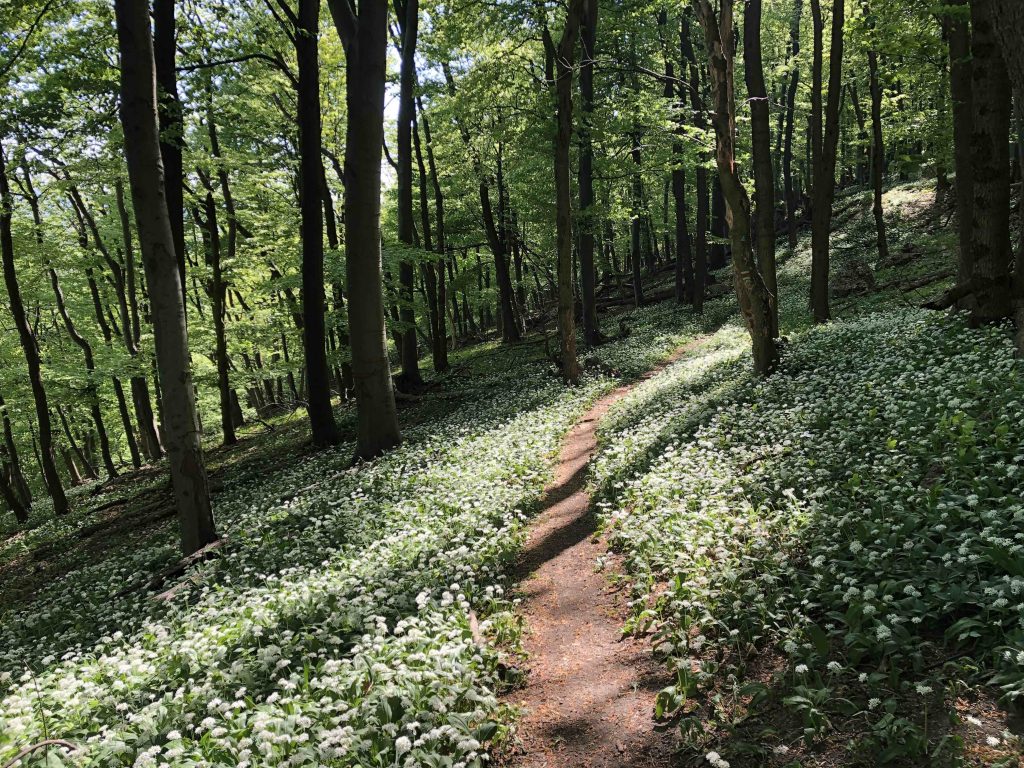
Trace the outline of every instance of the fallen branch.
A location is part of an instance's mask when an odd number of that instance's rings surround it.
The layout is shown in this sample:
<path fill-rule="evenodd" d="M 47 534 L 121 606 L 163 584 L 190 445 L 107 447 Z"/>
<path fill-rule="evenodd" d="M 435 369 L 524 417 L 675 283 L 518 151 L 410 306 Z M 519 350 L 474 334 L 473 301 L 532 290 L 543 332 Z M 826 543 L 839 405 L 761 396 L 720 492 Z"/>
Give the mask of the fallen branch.
<path fill-rule="evenodd" d="M 0 768 L 11 768 L 30 754 L 40 749 L 52 746 L 59 746 L 67 749 L 72 753 L 81 751 L 78 746 L 68 741 L 61 739 L 47 739 L 24 748 L 20 751 Z"/>

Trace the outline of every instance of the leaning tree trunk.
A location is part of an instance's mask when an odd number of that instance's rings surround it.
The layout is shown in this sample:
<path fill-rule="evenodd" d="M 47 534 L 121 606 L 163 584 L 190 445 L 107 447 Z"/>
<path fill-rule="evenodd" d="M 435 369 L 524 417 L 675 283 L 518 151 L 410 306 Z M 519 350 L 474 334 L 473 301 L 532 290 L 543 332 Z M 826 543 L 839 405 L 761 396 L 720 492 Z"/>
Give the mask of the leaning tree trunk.
<path fill-rule="evenodd" d="M 2 148 L 0 146 L 0 254 L 12 317 L 19 337 L 28 370 L 29 380 L 39 427 L 40 460 L 46 486 L 52 499 L 55 513 L 61 515 L 69 512 L 69 506 L 55 461 L 50 414 L 46 392 L 42 381 L 40 356 L 36 338 L 26 315 L 16 272 L 14 246 L 11 227 L 13 204 Z"/>
<path fill-rule="evenodd" d="M 381 154 L 384 140 L 383 119 L 387 50 L 387 25 L 388 7 L 385 0 L 361 0 L 357 16 L 349 0 L 329 0 L 332 16 L 346 52 L 346 98 L 348 115 L 361 115 L 360 120 L 349 120 L 346 128 L 345 179 L 345 225 L 346 267 L 349 295 L 349 319 L 353 377 L 357 409 L 357 458 L 369 459 L 399 444 L 401 440 L 386 344 L 380 238 Z"/>
<path fill-rule="evenodd" d="M 814 23 L 814 50 L 812 96 L 812 113 L 815 119 L 813 142 L 816 150 L 813 155 L 811 304 L 814 321 L 819 324 L 830 320 L 829 290 L 831 218 L 835 186 L 835 171 L 839 132 L 839 109 L 842 97 L 842 81 L 843 33 L 845 0 L 833 0 L 829 67 L 829 84 L 823 127 L 820 107 L 821 101 L 823 29 L 820 0 L 811 0 Z"/>
<path fill-rule="evenodd" d="M 578 176 L 579 192 L 579 254 L 581 295 L 584 342 L 592 347 L 601 341 L 596 302 L 595 237 L 594 181 L 593 166 L 594 154 L 592 132 L 594 105 L 594 61 L 596 54 L 597 30 L 599 9 L 597 0 L 585 0 L 582 13 L 581 26 L 582 59 L 580 67 L 581 122 L 579 131 L 580 147 Z"/>
<path fill-rule="evenodd" d="M 760 29 L 762 0 L 746 0 L 746 11 L 744 15 L 743 44 L 745 77 L 750 102 L 754 185 L 754 231 L 758 267 L 768 292 L 771 317 L 770 332 L 773 339 L 778 336 L 778 317 L 775 245 L 775 194 L 771 150 L 770 110 L 763 72 Z"/>
<path fill-rule="evenodd" d="M 1009 137 L 1011 117 L 1011 88 L 1007 70 L 995 32 L 1002 22 L 991 17 L 990 0 L 970 0 L 972 87 L 974 119 L 971 141 L 971 163 L 974 175 L 973 187 L 971 253 L 972 269 L 971 284 L 973 290 L 967 301 L 973 323 L 984 323 L 1010 317 L 1013 307 L 1010 268 L 1010 186 Z"/>
<path fill-rule="evenodd" d="M 321 123 L 318 48 L 320 0 L 300 0 L 296 26 L 295 44 L 298 69 L 298 89 L 297 112 L 299 127 L 300 179 L 300 201 L 302 229 L 303 337 L 306 361 L 307 411 L 310 420 L 312 441 L 317 446 L 335 445 L 341 440 L 331 404 L 330 373 L 326 355 L 324 260 L 324 243 L 322 209 Z"/>
<path fill-rule="evenodd" d="M 167 205 L 159 140 L 155 67 L 147 3 L 134 0 L 115 0 L 118 39 L 122 64 L 120 114 L 124 132 L 124 148 L 148 288 L 161 390 L 165 439 L 184 553 L 189 555 L 217 538 L 210 502 L 209 487 L 203 460 L 190 363 L 182 288 Z"/>
<path fill-rule="evenodd" d="M 773 371 L 777 362 L 777 351 L 772 334 L 771 297 L 755 259 L 750 236 L 751 209 L 747 194 L 738 174 L 735 159 L 735 113 L 733 46 L 733 0 L 721 0 L 719 18 L 708 0 L 692 0 L 703 28 L 709 63 L 708 69 L 713 90 L 713 105 L 712 120 L 716 136 L 716 161 L 726 203 L 737 295 L 752 338 L 754 367 L 757 374 L 766 375 Z"/>

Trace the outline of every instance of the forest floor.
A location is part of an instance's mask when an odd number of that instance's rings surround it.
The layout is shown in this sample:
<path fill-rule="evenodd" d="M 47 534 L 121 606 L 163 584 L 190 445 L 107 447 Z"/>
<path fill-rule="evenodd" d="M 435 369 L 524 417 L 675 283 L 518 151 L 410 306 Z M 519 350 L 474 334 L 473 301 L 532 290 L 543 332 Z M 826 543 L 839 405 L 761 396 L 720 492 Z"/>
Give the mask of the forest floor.
<path fill-rule="evenodd" d="M 179 574 L 175 529 L 160 468 L 73 490 L 73 513 L 57 520 L 39 503 L 27 528 L 0 524 L 0 766 L 26 745 L 57 736 L 76 746 L 63 765 L 212 766 L 298 765 L 482 768 L 493 756 L 521 768 L 546 764 L 640 766 L 782 767 L 1019 765 L 1022 754 L 1012 702 L 1024 693 L 1024 442 L 1024 383 L 1005 328 L 970 329 L 959 319 L 917 308 L 951 282 L 955 245 L 947 213 L 934 211 L 927 183 L 890 188 L 886 200 L 892 257 L 883 264 L 874 257 L 869 193 L 857 190 L 836 200 L 833 323 L 812 329 L 807 313 L 808 244 L 779 249 L 784 354 L 780 371 L 765 382 L 749 374 L 749 342 L 729 295 L 708 302 L 700 318 L 668 301 L 602 319 L 623 332 L 585 355 L 588 372 L 579 388 L 563 387 L 539 336 L 509 348 L 490 341 L 454 352 L 452 373 L 432 378 L 423 397 L 400 405 L 405 443 L 378 461 L 351 466 L 352 444 L 312 452 L 302 413 L 247 427 L 240 446 L 209 452 L 215 509 L 225 543 L 208 559 Z M 29 765 L 58 765 L 57 748 Z M 342 429 L 352 429 L 352 409 L 341 408 Z"/>
<path fill-rule="evenodd" d="M 527 541 L 514 571 L 523 600 L 519 610 L 528 628 L 524 642 L 529 668 L 529 685 L 506 696 L 523 711 L 517 730 L 517 745 L 505 762 L 526 768 L 555 768 L 572 765 L 581 768 L 657 768 L 671 765 L 677 744 L 672 730 L 654 721 L 651 698 L 670 681 L 653 659 L 647 640 L 622 636 L 621 627 L 628 614 L 624 594 L 594 567 L 608 545 L 597 536 L 597 519 L 587 487 L 589 463 L 597 450 L 597 427 L 609 409 L 637 384 L 621 385 L 599 399 L 566 435 L 555 466 L 554 478 L 544 492 L 538 516 L 530 528 Z M 638 383 L 654 376 L 701 343 L 697 339 L 677 348 L 667 359 L 640 377 Z"/>

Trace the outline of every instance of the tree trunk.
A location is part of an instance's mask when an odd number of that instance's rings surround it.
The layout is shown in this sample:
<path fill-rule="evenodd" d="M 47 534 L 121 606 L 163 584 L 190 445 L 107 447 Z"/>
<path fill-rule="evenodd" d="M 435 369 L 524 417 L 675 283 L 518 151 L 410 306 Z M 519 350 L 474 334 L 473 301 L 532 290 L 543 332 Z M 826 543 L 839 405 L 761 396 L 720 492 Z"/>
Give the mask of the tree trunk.
<path fill-rule="evenodd" d="M 184 301 L 186 281 L 186 261 L 184 227 L 184 197 L 183 140 L 184 135 L 183 112 L 177 89 L 176 66 L 176 29 L 175 10 L 176 0 L 153 0 L 153 44 L 157 82 L 161 156 L 163 161 L 168 214 L 170 218 L 175 251 Z"/>
<path fill-rule="evenodd" d="M 790 29 L 791 73 L 787 87 L 786 100 L 785 135 L 782 154 L 783 180 L 787 219 L 788 242 L 791 249 L 797 246 L 797 228 L 798 192 L 794 183 L 792 163 L 793 159 L 793 142 L 795 115 L 795 99 L 798 88 L 800 71 L 797 59 L 800 49 L 800 24 L 803 0 L 795 0 Z"/>
<path fill-rule="evenodd" d="M 297 118 L 299 125 L 301 235 L 302 239 L 303 334 L 308 388 L 307 411 L 310 422 L 312 442 L 318 446 L 336 445 L 341 440 L 331 403 L 330 372 L 326 355 L 324 256 L 322 201 L 321 123 L 318 46 L 320 0 L 299 0 L 295 42 L 298 70 Z"/>
<path fill-rule="evenodd" d="M 42 380 L 40 355 L 35 335 L 26 315 L 16 271 L 14 248 L 11 226 L 13 203 L 2 147 L 0 147 L 0 253 L 11 312 L 26 362 L 39 430 L 39 440 L 41 451 L 41 466 L 47 488 L 52 499 L 55 514 L 62 515 L 69 511 L 69 506 L 56 465 L 54 455 L 51 422 L 47 397 Z"/>
<path fill-rule="evenodd" d="M 1011 90 L 1009 78 L 995 31 L 1001 22 L 995 23 L 991 15 L 990 0 L 970 0 L 972 88 L 974 119 L 971 137 L 971 163 L 974 174 L 973 188 L 971 252 L 973 290 L 967 304 L 973 324 L 999 320 L 1012 315 L 1013 301 L 1010 268 L 1010 183 L 1009 138 L 1011 115 Z"/>
<path fill-rule="evenodd" d="M 702 158 L 696 169 L 696 197 L 694 259 L 694 275 L 692 293 L 694 311 L 702 314 L 704 297 L 707 280 L 708 246 L 707 240 L 709 209 L 708 204 L 708 171 Z M 684 60 L 688 62 L 690 103 L 695 127 L 703 130 L 706 126 L 705 109 L 703 103 L 700 72 L 692 42 L 692 36 L 688 16 L 684 14 L 680 41 Z"/>
<path fill-rule="evenodd" d="M 354 386 L 357 406 L 357 457 L 369 460 L 401 442 L 386 343 L 380 240 L 381 155 L 384 137 L 383 118 L 387 49 L 387 3 L 383 0 L 361 0 L 357 16 L 348 0 L 329 0 L 332 16 L 346 51 L 346 100 L 349 115 L 360 115 L 360 120 L 349 120 L 346 128 L 345 179 L 345 217 L 346 268 L 349 296 L 349 319 Z"/>
<path fill-rule="evenodd" d="M 639 132 L 634 129 L 632 136 L 632 144 L 631 155 L 634 165 L 632 176 L 632 206 L 630 224 L 630 255 L 633 285 L 634 303 L 636 307 L 640 307 L 643 302 L 641 234 L 643 207 L 643 186 L 641 166 L 641 138 Z"/>
<path fill-rule="evenodd" d="M 583 12 L 584 0 L 570 0 L 562 35 L 556 49 L 545 29 L 545 41 L 555 60 L 556 129 L 554 167 L 556 206 L 556 241 L 558 288 L 558 324 L 560 335 L 560 357 L 562 378 L 569 384 L 577 383 L 581 373 L 576 353 L 576 341 L 572 276 L 572 217 L 570 167 L 570 156 L 572 132 L 572 76 L 574 64 L 574 49 Z"/>
<path fill-rule="evenodd" d="M 873 41 L 867 53 L 869 69 L 869 86 L 870 90 L 872 135 L 871 148 L 871 172 L 873 192 L 873 203 L 872 210 L 875 221 L 877 250 L 879 261 L 884 262 L 888 260 L 889 254 L 884 217 L 883 198 L 884 164 L 884 147 L 881 116 L 882 91 L 878 75 L 878 55 Z M 863 1 L 863 9 L 868 21 L 868 31 L 873 33 L 875 25 L 867 0 Z"/>
<path fill-rule="evenodd" d="M 821 96 L 823 56 L 823 25 L 819 0 L 810 0 L 814 19 L 814 42 L 812 98 L 812 114 L 814 121 L 812 136 L 813 149 L 812 226 L 811 308 L 815 323 L 823 323 L 830 320 L 829 289 L 831 217 L 835 186 L 835 171 L 839 132 L 839 109 L 842 97 L 842 85 L 843 29 L 845 4 L 844 0 L 833 0 L 829 65 L 829 85 L 823 125 L 821 110 Z"/>
<path fill-rule="evenodd" d="M 184 554 L 191 554 L 217 538 L 210 502 L 208 483 L 203 458 L 190 365 L 184 303 L 170 217 L 168 213 L 160 148 L 154 59 L 147 4 L 129 0 L 115 0 L 118 38 L 122 64 L 120 111 L 131 190 L 148 286 L 162 398 L 164 432 Z"/>
<path fill-rule="evenodd" d="M 709 63 L 708 70 L 714 93 L 712 120 L 716 135 L 716 161 L 726 204 L 737 295 L 752 338 L 754 367 L 757 374 L 766 376 L 773 371 L 777 362 L 777 350 L 771 334 L 772 324 L 771 299 L 752 249 L 750 233 L 750 203 L 737 171 L 735 160 L 735 114 L 733 44 L 733 0 L 721 0 L 719 19 L 708 0 L 692 0 L 703 28 Z"/>
<path fill-rule="evenodd" d="M 437 299 L 438 309 L 437 332 L 442 344 L 434 349 L 434 364 L 436 372 L 445 372 L 449 369 L 447 339 L 446 304 L 448 300 L 446 286 L 446 258 L 448 247 L 446 239 L 444 201 L 436 166 L 428 118 L 419 103 L 419 108 L 424 131 L 424 136 L 430 179 L 433 190 L 436 228 L 435 249 L 439 256 L 437 264 L 438 295 Z M 458 314 L 458 306 L 453 292 L 453 323 Z M 455 330 L 453 326 L 453 338 Z"/>
<path fill-rule="evenodd" d="M 412 125 L 415 114 L 414 90 L 416 75 L 415 53 L 418 29 L 418 0 L 400 0 L 396 3 L 400 32 L 400 72 L 399 103 L 397 121 L 397 232 L 399 241 L 410 247 L 414 247 L 414 214 L 412 180 L 413 147 L 412 142 Z M 419 369 L 414 296 L 414 264 L 407 256 L 400 261 L 399 268 L 401 334 L 402 342 L 400 349 L 402 370 L 400 378 L 404 386 L 414 388 L 423 384 Z"/>
<path fill-rule="evenodd" d="M 2 414 L 2 423 L 6 453 L 6 458 L 9 463 L 11 474 L 11 484 L 19 500 L 26 509 L 32 505 L 32 493 L 23 472 L 19 453 L 14 439 L 12 426 L 9 413 L 2 395 L 0 395 L 0 414 Z"/>
<path fill-rule="evenodd" d="M 745 78 L 750 101 L 754 188 L 754 235 L 759 270 L 767 290 L 771 319 L 769 331 L 773 339 L 778 337 L 778 316 L 775 247 L 775 194 L 771 149 L 770 109 L 763 71 L 760 31 L 762 0 L 746 0 L 746 10 L 744 16 L 743 43 Z"/>
<path fill-rule="evenodd" d="M 579 253 L 583 332 L 585 344 L 592 346 L 601 342 L 596 300 L 595 243 L 595 226 L 593 161 L 594 157 L 592 130 L 594 106 L 594 62 L 596 54 L 597 32 L 599 9 L 597 0 L 585 0 L 582 11 L 581 27 L 582 59 L 580 66 L 580 93 L 581 97 L 580 148 L 578 176 L 579 198 Z"/>

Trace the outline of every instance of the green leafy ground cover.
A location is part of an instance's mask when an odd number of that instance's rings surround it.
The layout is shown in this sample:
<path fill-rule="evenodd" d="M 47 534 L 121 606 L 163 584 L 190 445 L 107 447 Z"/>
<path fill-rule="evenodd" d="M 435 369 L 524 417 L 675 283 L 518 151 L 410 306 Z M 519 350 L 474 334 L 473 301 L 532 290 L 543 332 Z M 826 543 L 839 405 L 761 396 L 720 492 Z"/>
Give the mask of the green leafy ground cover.
<path fill-rule="evenodd" d="M 244 456 L 218 455 L 216 513 L 227 543 L 215 558 L 194 568 L 171 601 L 155 600 L 144 584 L 177 558 L 173 521 L 165 519 L 119 533 L 116 526 L 102 532 L 107 541 L 100 557 L 80 540 L 96 517 L 88 510 L 125 491 L 124 485 L 93 497 L 87 488 L 76 498 L 80 511 L 62 521 L 46 520 L 0 544 L 0 562 L 9 569 L 0 614 L 0 764 L 27 745 L 55 735 L 82 747 L 66 764 L 210 766 L 303 765 L 362 766 L 479 766 L 509 719 L 498 703 L 499 646 L 515 646 L 519 629 L 505 594 L 507 568 L 521 545 L 523 529 L 548 476 L 552 456 L 569 425 L 616 380 L 596 373 L 577 388 L 565 389 L 536 342 L 509 349 L 484 344 L 458 354 L 452 374 L 436 382 L 419 403 L 403 409 L 406 444 L 377 462 L 348 468 L 352 445 L 311 455 L 289 423 L 241 448 Z M 689 314 L 664 303 L 632 314 L 630 335 L 597 350 L 600 366 L 629 376 L 647 369 L 698 330 Z M 478 646 L 469 627 L 471 609 L 494 645 Z M 43 578 L 17 578 L 43 563 Z M 175 586 L 174 580 L 153 587 L 157 592 Z"/>
<path fill-rule="evenodd" d="M 806 316 L 807 253 L 800 252 L 782 270 L 783 325 L 790 333 L 780 372 L 763 382 L 749 375 L 747 340 L 739 326 L 724 327 L 696 352 L 634 390 L 605 421 L 595 475 L 613 548 L 622 554 L 635 596 L 629 630 L 648 631 L 677 681 L 657 698 L 658 714 L 676 718 L 693 764 L 723 766 L 912 765 L 1017 765 L 1022 750 L 1007 713 L 1024 690 L 1024 382 L 1006 328 L 969 329 L 958 319 L 909 307 L 903 287 L 846 303 L 849 319 L 813 329 L 792 319 Z M 919 273 L 936 269 L 919 255 L 911 267 Z M 925 236 L 911 228 L 906 233 L 920 243 Z M 913 189 L 895 192 L 916 201 Z"/>

